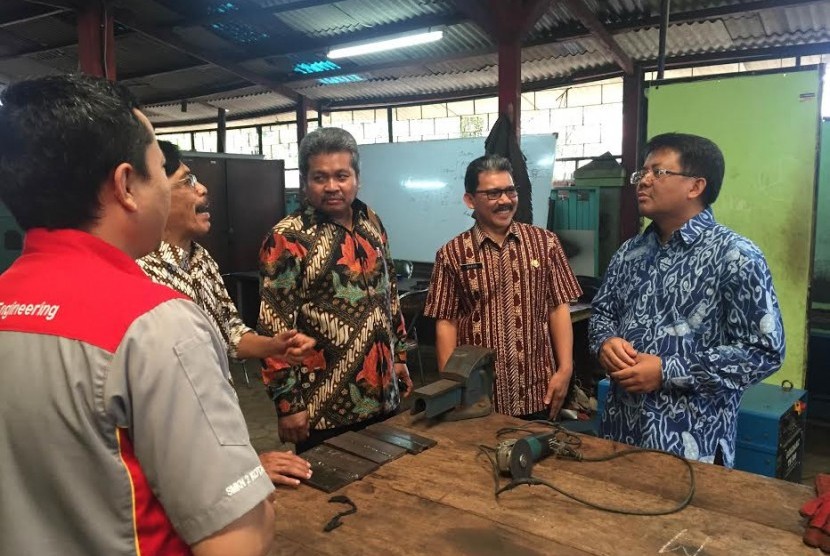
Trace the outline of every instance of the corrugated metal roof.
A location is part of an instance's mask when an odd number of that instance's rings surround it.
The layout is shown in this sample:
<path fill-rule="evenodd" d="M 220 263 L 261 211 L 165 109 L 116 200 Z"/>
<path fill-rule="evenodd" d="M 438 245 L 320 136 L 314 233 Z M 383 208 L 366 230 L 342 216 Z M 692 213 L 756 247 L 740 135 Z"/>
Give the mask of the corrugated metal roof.
<path fill-rule="evenodd" d="M 412 59 L 433 58 L 444 56 L 459 52 L 466 52 L 479 50 L 485 48 L 494 48 L 494 43 L 481 29 L 471 23 L 457 24 L 444 28 L 444 36 L 440 41 L 388 51 L 358 56 L 348 60 L 355 64 L 358 71 L 363 66 L 400 61 L 404 62 Z"/>
<path fill-rule="evenodd" d="M 4 28 L 5 33 L 20 36 L 37 45 L 62 44 L 70 42 L 77 39 L 77 27 L 74 14 L 70 12 L 53 17 L 36 19 Z"/>
<path fill-rule="evenodd" d="M 447 2 L 425 2 L 421 0 L 345 0 L 338 2 L 333 2 L 328 5 L 317 6 L 289 12 L 280 13 L 277 17 L 290 27 L 311 37 L 332 37 L 362 29 L 406 20 L 412 17 L 431 14 L 447 14 L 453 11 Z"/>
<path fill-rule="evenodd" d="M 217 105 L 229 108 L 233 116 L 292 107 L 287 98 L 250 83 L 285 83 L 310 99 L 322 102 L 382 103 L 398 97 L 414 98 L 427 95 L 462 95 L 496 86 L 498 60 L 494 41 L 450 0 L 344 0 L 286 11 L 292 4 L 307 5 L 306 0 L 132 0 L 118 5 L 152 30 L 160 28 L 178 39 L 175 48 L 133 32 L 116 39 L 118 75 L 134 77 L 127 83 L 142 99 L 157 100 L 152 109 L 158 121 L 171 122 L 213 117 Z M 667 46 L 670 57 L 787 45 L 830 44 L 830 1 L 823 0 L 737 13 L 743 7 L 759 5 L 753 0 L 672 0 L 672 14 L 683 20 L 683 14 L 713 7 L 729 15 L 713 15 L 701 21 L 672 23 Z M 529 85 L 601 68 L 604 74 L 615 63 L 603 47 L 574 19 L 563 2 L 552 2 L 526 38 L 531 46 L 522 50 L 522 80 Z M 74 71 L 78 68 L 77 47 L 56 48 L 76 37 L 74 14 L 65 13 L 0 27 L 0 74 L 16 78 L 59 71 Z M 337 75 L 352 73 L 363 81 L 322 86 L 313 74 L 305 78 L 293 72 L 294 63 L 318 61 L 328 47 L 356 41 L 356 37 L 377 36 L 389 25 L 392 31 L 413 27 L 406 23 L 418 17 L 438 22 L 446 16 L 445 37 L 439 42 L 344 60 Z M 610 27 L 620 47 L 635 60 L 652 62 L 657 56 L 658 31 L 655 23 L 661 0 L 585 0 L 587 7 Z M 225 69 L 200 62 L 199 58 L 229 59 L 255 77 L 246 82 L 233 68 Z M 30 13 L 33 6 L 24 0 L 3 0 L 0 15 Z M 251 14 L 252 5 L 279 8 L 278 13 Z M 182 113 L 178 101 L 184 97 L 195 103 L 187 113 Z M 14 58 L 3 57 L 24 51 L 31 54 Z M 194 57 L 181 52 L 180 48 L 193 48 Z M 303 43 L 313 52 L 297 51 Z M 193 99 L 209 103 L 200 109 Z M 209 15 L 227 9 L 228 15 Z"/>
<path fill-rule="evenodd" d="M 163 68 L 180 67 L 194 62 L 192 58 L 183 52 L 165 46 L 139 33 L 131 33 L 115 40 L 116 52 L 116 66 L 122 68 L 130 68 L 130 74 L 137 74 L 154 71 L 162 71 Z"/>

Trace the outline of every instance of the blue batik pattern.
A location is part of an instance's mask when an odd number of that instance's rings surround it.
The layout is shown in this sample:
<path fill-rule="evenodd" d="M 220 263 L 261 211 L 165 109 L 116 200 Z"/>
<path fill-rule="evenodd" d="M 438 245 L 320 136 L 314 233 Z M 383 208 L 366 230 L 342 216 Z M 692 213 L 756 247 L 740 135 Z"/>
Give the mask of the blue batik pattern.
<path fill-rule="evenodd" d="M 596 354 L 607 339 L 617 336 L 628 340 L 637 351 L 661 356 L 663 381 L 661 390 L 646 394 L 629 394 L 612 381 L 600 427 L 601 436 L 629 444 L 671 452 L 691 459 L 712 462 L 720 445 L 726 467 L 734 464 L 737 413 L 743 391 L 780 368 L 785 352 L 783 325 L 771 275 L 763 254 L 752 242 L 716 222 L 710 208 L 704 210 L 676 231 L 665 245 L 661 245 L 654 223 L 642 234 L 626 242 L 613 257 L 600 290 L 594 300 L 589 330 L 591 347 Z"/>

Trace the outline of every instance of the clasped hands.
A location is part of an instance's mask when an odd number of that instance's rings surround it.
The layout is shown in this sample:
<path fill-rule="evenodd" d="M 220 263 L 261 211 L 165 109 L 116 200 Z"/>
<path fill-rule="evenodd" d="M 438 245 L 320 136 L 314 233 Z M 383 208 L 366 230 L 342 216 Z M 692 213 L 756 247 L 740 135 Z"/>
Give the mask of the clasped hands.
<path fill-rule="evenodd" d="M 314 339 L 301 333 L 296 330 L 288 330 L 277 334 L 271 338 L 273 356 L 286 362 L 291 365 L 297 365 L 302 363 L 307 357 L 311 355 L 316 342 Z"/>
<path fill-rule="evenodd" d="M 629 342 L 619 337 L 611 337 L 603 343 L 599 353 L 599 363 L 606 371 L 610 379 L 614 381 L 629 393 L 641 394 L 656 391 L 662 386 L 662 360 L 656 355 L 638 352 Z"/>

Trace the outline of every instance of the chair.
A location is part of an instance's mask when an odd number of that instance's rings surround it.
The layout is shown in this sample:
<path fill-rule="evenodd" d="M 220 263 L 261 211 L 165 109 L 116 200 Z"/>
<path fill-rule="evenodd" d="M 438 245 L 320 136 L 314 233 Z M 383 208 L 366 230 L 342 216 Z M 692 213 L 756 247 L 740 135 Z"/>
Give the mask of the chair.
<path fill-rule="evenodd" d="M 243 321 L 248 327 L 255 328 L 259 309 L 259 274 L 254 272 L 238 272 L 221 274 L 227 290 Z M 246 359 L 238 359 L 242 367 L 245 384 L 251 388 Z"/>
<path fill-rule="evenodd" d="M 399 296 L 401 308 L 407 327 L 406 331 L 407 335 L 406 349 L 407 353 L 415 350 L 418 366 L 420 381 L 422 385 L 425 383 L 424 372 L 419 346 L 417 331 L 417 326 L 419 318 L 423 315 L 423 311 L 426 300 L 428 289 L 419 289 L 405 292 Z"/>

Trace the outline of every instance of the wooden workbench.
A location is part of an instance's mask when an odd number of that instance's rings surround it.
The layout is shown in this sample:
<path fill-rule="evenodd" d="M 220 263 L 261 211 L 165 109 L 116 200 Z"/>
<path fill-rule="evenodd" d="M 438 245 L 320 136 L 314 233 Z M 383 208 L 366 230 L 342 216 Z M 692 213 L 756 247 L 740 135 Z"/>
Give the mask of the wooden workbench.
<path fill-rule="evenodd" d="M 276 549 L 271 554 L 329 554 L 530 555 L 624 555 L 665 554 L 685 556 L 728 555 L 792 555 L 818 553 L 802 544 L 803 525 L 797 509 L 813 494 L 809 487 L 706 464 L 693 463 L 698 488 L 691 505 L 679 513 L 655 517 L 630 516 L 594 510 L 542 486 L 521 486 L 495 499 L 491 465 L 477 450 L 478 444 L 496 445 L 496 429 L 523 422 L 501 415 L 465 421 L 438 424 L 412 423 L 409 414 L 401 414 L 388 422 L 438 441 L 438 445 L 420 454 L 404 456 L 385 465 L 367 477 L 334 493 L 346 495 L 356 504 L 359 512 L 342 518 L 343 525 L 328 534 L 323 532 L 324 523 L 347 506 L 326 502 L 331 495 L 304 485 L 295 490 L 283 488 L 278 492 Z M 604 463 L 584 463 L 547 458 L 535 466 L 533 474 L 571 492 L 601 504 L 643 509 L 669 508 L 684 498 L 689 476 L 682 462 L 655 454 L 641 454 Z M 585 456 L 598 456 L 627 449 L 622 445 L 590 437 L 582 437 Z"/>

